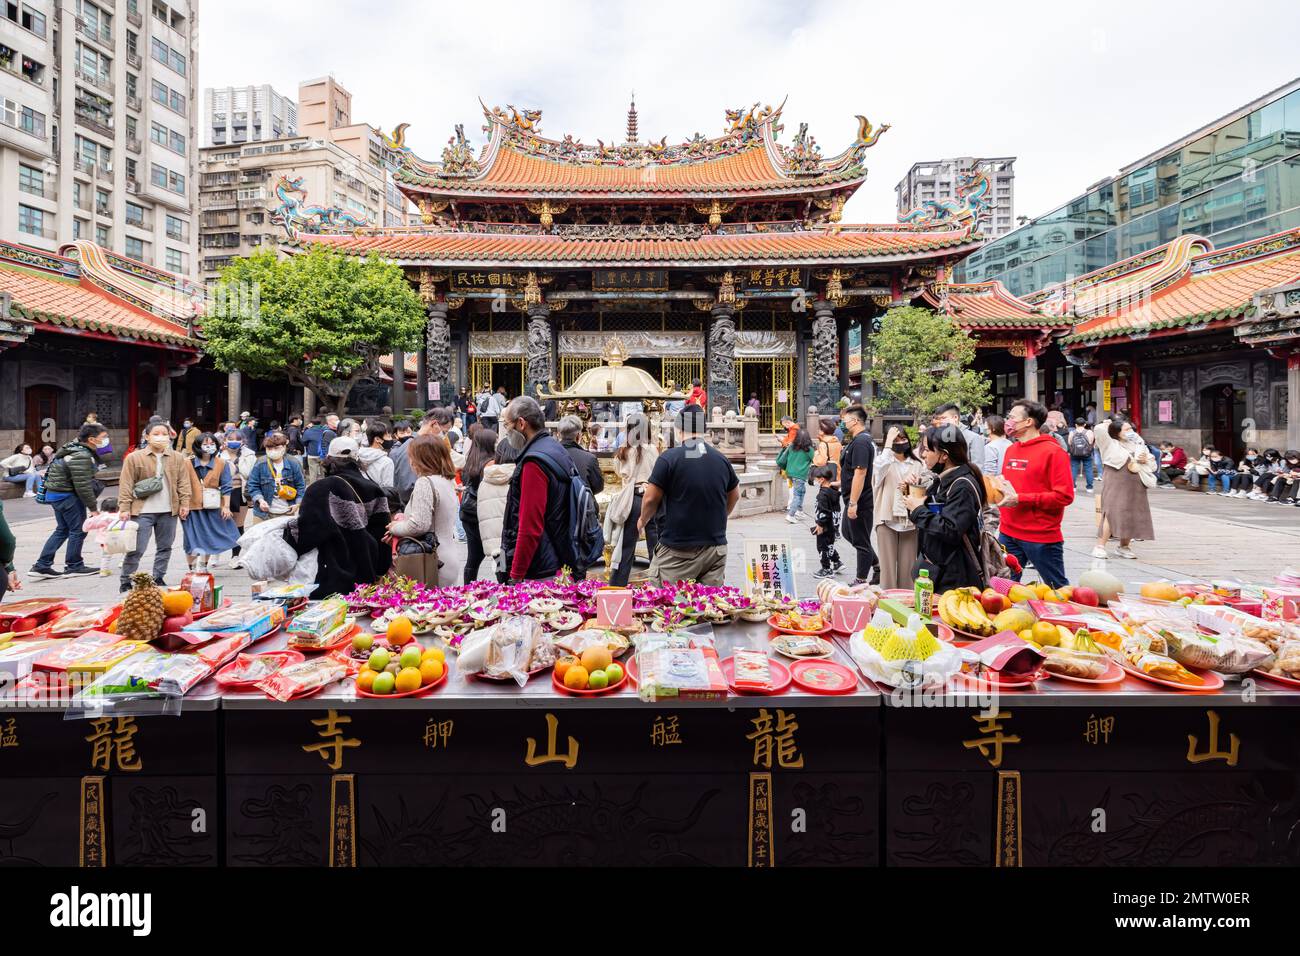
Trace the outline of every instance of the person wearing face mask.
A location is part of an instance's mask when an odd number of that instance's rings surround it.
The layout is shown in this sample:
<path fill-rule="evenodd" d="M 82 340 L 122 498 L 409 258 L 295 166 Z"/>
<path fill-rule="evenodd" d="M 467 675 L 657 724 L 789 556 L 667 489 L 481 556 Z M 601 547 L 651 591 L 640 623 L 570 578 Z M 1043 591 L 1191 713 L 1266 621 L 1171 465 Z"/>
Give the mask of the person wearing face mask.
<path fill-rule="evenodd" d="M 31 569 L 32 573 L 49 577 L 60 576 L 52 565 L 58 550 L 66 540 L 65 574 L 92 574 L 96 571 L 85 564 L 82 554 L 85 532 L 81 529 L 88 513 L 98 514 L 97 483 L 94 477 L 98 467 L 98 456 L 111 446 L 108 430 L 99 423 L 89 423 L 82 426 L 75 441 L 69 442 L 56 452 L 47 470 L 40 499 L 53 507 L 57 527 L 47 540 L 39 557 Z"/>
<path fill-rule="evenodd" d="M 843 410 L 842 417 L 850 439 L 843 447 L 839 464 L 840 489 L 844 499 L 845 509 L 842 525 L 842 534 L 856 551 L 856 576 L 853 586 L 870 583 L 874 568 L 878 567 L 877 559 L 871 543 L 874 499 L 870 490 L 873 486 L 872 474 L 876 457 L 876 449 L 867 428 L 866 410 L 860 405 L 849 405 Z"/>
<path fill-rule="evenodd" d="M 371 420 L 368 424 L 366 431 L 367 444 L 359 450 L 358 460 L 363 473 L 371 480 L 386 490 L 394 490 L 395 464 L 389 453 L 395 447 L 390 427 L 385 421 Z"/>
<path fill-rule="evenodd" d="M 281 433 L 272 433 L 264 439 L 265 454 L 252 468 L 245 484 L 244 494 L 251 507 L 243 525 L 246 530 L 265 520 L 295 512 L 306 489 L 305 476 L 297 460 L 287 454 L 288 439 Z"/>
<path fill-rule="evenodd" d="M 1281 468 L 1269 487 L 1268 500 L 1273 503 L 1284 504 L 1291 504 L 1300 503 L 1300 453 L 1294 450 L 1287 450 Z"/>
<path fill-rule="evenodd" d="M 885 589 L 908 588 L 914 581 L 913 571 L 917 555 L 918 541 L 917 530 L 910 518 L 910 510 L 905 499 L 907 485 L 928 486 L 931 475 L 924 464 L 917 458 L 907 434 L 892 426 L 886 436 L 884 446 L 875 459 L 872 480 L 874 530 L 880 566 L 880 586 Z"/>
<path fill-rule="evenodd" d="M 1121 544 L 1116 553 L 1120 558 L 1137 559 L 1130 546 L 1132 540 L 1154 540 L 1154 532 L 1147 494 L 1148 487 L 1154 487 L 1158 462 L 1129 421 L 1110 420 L 1098 423 L 1094 431 L 1098 449 L 1102 455 L 1104 475 L 1096 545 L 1092 553 L 1095 558 L 1107 558 L 1106 544 L 1112 538 L 1118 538 Z"/>
<path fill-rule="evenodd" d="M 968 461 L 969 445 L 961 434 L 946 426 L 933 426 L 922 435 L 922 459 L 926 468 L 939 477 L 930 482 L 928 493 L 923 485 L 912 482 L 895 486 L 902 495 L 911 523 L 917 528 L 917 556 L 906 580 L 915 580 L 921 570 L 927 571 L 937 593 L 961 587 L 983 588 L 987 583 L 978 560 L 981 513 L 987 503 L 983 472 Z M 1060 450 L 1054 439 L 1043 435 L 1044 440 Z"/>
<path fill-rule="evenodd" d="M 1249 447 L 1241 462 L 1238 463 L 1237 472 L 1231 479 L 1230 487 L 1227 496 L 1242 498 L 1248 497 L 1257 479 L 1266 472 L 1268 462 L 1259 452 L 1257 448 Z"/>
<path fill-rule="evenodd" d="M 243 529 L 248 512 L 245 485 L 257 461 L 257 457 L 253 451 L 245 446 L 240 432 L 233 428 L 226 431 L 218 442 L 219 450 L 218 454 L 232 469 L 232 488 L 230 498 L 230 508 L 237 527 Z M 242 566 L 238 558 L 239 549 L 237 545 L 232 551 L 230 566 L 233 570 Z"/>
<path fill-rule="evenodd" d="M 186 418 L 183 422 L 181 428 L 175 437 L 174 449 L 187 457 L 194 458 L 194 445 L 201 433 L 190 418 Z"/>
<path fill-rule="evenodd" d="M 1269 448 L 1264 451 L 1261 465 L 1254 483 L 1247 496 L 1252 500 L 1261 501 L 1268 501 L 1269 493 L 1277 476 L 1285 472 L 1287 466 L 1281 453 L 1277 449 Z"/>
<path fill-rule="evenodd" d="M 234 549 L 240 533 L 230 507 L 234 469 L 220 457 L 218 444 L 212 433 L 201 432 L 195 441 L 195 456 L 191 463 L 192 499 L 193 509 L 183 525 L 183 541 L 188 564 L 192 570 L 207 570 L 212 558 Z"/>
<path fill-rule="evenodd" d="M 1236 463 L 1228 456 L 1214 449 L 1209 456 L 1210 468 L 1210 473 L 1208 477 L 1208 491 L 1213 494 L 1226 495 L 1230 489 L 1230 483 L 1236 472 Z"/>
<path fill-rule="evenodd" d="M 121 578 L 121 592 L 131 590 L 131 578 L 138 568 L 151 536 L 156 540 L 152 573 L 156 584 L 164 585 L 177 525 L 188 518 L 192 502 L 191 468 L 187 460 L 171 446 L 171 429 L 165 421 L 151 423 L 146 432 L 146 448 L 132 452 L 123 462 L 118 498 L 119 518 L 133 520 L 138 524 L 136 548 L 124 559 Z"/>
<path fill-rule="evenodd" d="M 1000 486 L 1003 496 L 996 504 L 1000 507 L 1000 543 L 1018 562 L 1022 569 L 1032 563 L 1043 581 L 1053 588 L 1063 586 L 1069 581 L 1065 574 L 1062 524 L 1065 510 L 1074 499 L 1074 484 L 1068 455 L 1052 436 L 1040 434 L 1048 414 L 1045 407 L 1033 400 L 1023 399 L 1014 403 L 1004 420 L 1005 434 L 1015 443 L 1003 452 Z"/>
<path fill-rule="evenodd" d="M 3 472 L 4 480 L 16 484 L 25 485 L 24 496 L 29 498 L 37 496 L 33 489 L 39 476 L 34 464 L 32 448 L 29 444 L 24 443 L 15 447 L 14 454 L 0 461 L 0 468 Z"/>

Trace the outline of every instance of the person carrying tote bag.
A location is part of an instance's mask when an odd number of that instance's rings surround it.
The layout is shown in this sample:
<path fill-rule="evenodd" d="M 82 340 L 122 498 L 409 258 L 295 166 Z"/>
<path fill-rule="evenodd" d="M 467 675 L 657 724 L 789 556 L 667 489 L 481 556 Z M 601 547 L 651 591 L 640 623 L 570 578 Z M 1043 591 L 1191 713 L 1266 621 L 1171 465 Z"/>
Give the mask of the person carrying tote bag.
<path fill-rule="evenodd" d="M 461 584 L 467 555 L 466 543 L 455 540 L 455 521 L 458 503 L 452 478 L 455 474 L 446 442 L 432 436 L 419 436 L 410 443 L 409 461 L 418 477 L 409 502 L 403 514 L 388 525 L 388 537 L 394 544 L 394 561 L 398 571 L 434 587 L 445 587 Z"/>

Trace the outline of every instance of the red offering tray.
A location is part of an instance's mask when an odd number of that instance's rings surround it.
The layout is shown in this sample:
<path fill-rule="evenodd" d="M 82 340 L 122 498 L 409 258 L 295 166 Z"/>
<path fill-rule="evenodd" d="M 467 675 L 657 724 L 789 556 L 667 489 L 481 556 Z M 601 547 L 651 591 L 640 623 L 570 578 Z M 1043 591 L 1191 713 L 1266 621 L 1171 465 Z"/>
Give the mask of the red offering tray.
<path fill-rule="evenodd" d="M 1023 678 L 1007 680 L 1001 679 L 1000 672 L 985 670 L 978 673 L 962 672 L 955 676 L 959 682 L 963 681 L 969 684 L 975 684 L 1002 691 L 1029 690 L 1036 689 L 1037 683 L 1047 678 L 1049 673 L 1040 669 Z"/>
<path fill-rule="evenodd" d="M 352 640 L 361 630 L 361 626 L 354 622 L 350 628 L 346 629 L 341 636 L 327 645 L 319 647 L 309 647 L 297 646 L 292 649 L 306 653 L 325 653 L 349 646 Z M 292 642 L 292 635 L 287 639 Z"/>
<path fill-rule="evenodd" d="M 773 629 L 785 634 L 796 635 L 802 635 L 823 636 L 831 632 L 831 627 L 829 623 L 825 624 L 821 629 L 816 631 L 798 630 L 781 626 L 776 623 L 777 619 L 777 615 L 772 615 L 767 622 Z"/>
<path fill-rule="evenodd" d="M 1107 671 L 1101 677 L 1093 679 L 1063 675 L 1047 670 L 1048 678 L 1055 680 L 1060 680 L 1093 686 L 1110 686 L 1122 684 L 1125 678 L 1124 669 L 1112 659 L 1107 658 Z"/>
<path fill-rule="evenodd" d="M 1153 684 L 1184 692 L 1199 693 L 1214 692 L 1219 690 L 1225 685 L 1222 677 L 1211 671 L 1205 671 L 1190 667 L 1186 669 L 1203 679 L 1203 685 L 1190 685 L 1167 680 L 1150 675 L 1136 668 L 1121 663 L 1120 665 L 1126 674 Z"/>
<path fill-rule="evenodd" d="M 796 662 L 790 668 L 794 684 L 801 689 L 814 694 L 839 695 L 852 693 L 857 689 L 858 679 L 857 674 L 850 668 L 837 662 L 828 660 L 805 660 Z"/>
<path fill-rule="evenodd" d="M 214 679 L 226 690 L 242 691 L 255 689 L 255 684 L 264 678 L 258 678 L 254 680 L 245 680 L 230 678 L 238 664 L 237 660 L 224 666 L 214 675 Z M 294 650 L 282 650 L 266 652 L 248 656 L 259 657 L 273 657 L 280 660 L 280 668 L 305 660 L 304 654 Z"/>
<path fill-rule="evenodd" d="M 552 668 L 552 680 L 553 686 L 559 693 L 575 696 L 598 696 L 608 694 L 616 691 L 623 687 L 628 681 L 629 676 L 625 667 L 623 678 L 616 683 L 600 689 L 578 689 L 566 687 L 561 680 L 557 678 Z"/>
<path fill-rule="evenodd" d="M 625 675 L 634 687 L 639 685 L 639 669 L 636 664 L 637 659 L 635 654 L 631 654 L 622 665 L 624 669 Z"/>
<path fill-rule="evenodd" d="M 737 688 L 734 682 L 734 657 L 728 657 L 719 661 L 719 666 L 732 692 L 737 694 L 761 696 L 781 693 L 788 688 L 792 680 L 791 669 L 781 662 L 771 658 L 768 661 L 771 678 L 771 689 L 762 690 Z"/>
<path fill-rule="evenodd" d="M 1258 669 L 1249 672 L 1253 675 L 1291 687 L 1300 689 L 1300 680 L 1279 675 L 1270 674 Z"/>
<path fill-rule="evenodd" d="M 444 671 L 440 678 L 431 684 L 425 685 L 410 691 L 383 695 L 364 691 L 354 685 L 357 696 L 363 698 L 387 700 L 423 696 L 432 692 L 440 687 L 446 682 L 450 670 L 444 666 Z"/>

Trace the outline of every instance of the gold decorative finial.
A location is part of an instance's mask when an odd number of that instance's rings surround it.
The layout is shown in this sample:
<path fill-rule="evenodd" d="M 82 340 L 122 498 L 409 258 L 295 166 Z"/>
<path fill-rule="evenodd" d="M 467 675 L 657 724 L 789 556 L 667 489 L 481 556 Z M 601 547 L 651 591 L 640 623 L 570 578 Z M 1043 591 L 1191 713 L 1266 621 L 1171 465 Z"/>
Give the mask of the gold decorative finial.
<path fill-rule="evenodd" d="M 611 367 L 621 367 L 628 356 L 625 348 L 619 336 L 613 336 L 608 341 L 600 356 L 605 364 Z"/>

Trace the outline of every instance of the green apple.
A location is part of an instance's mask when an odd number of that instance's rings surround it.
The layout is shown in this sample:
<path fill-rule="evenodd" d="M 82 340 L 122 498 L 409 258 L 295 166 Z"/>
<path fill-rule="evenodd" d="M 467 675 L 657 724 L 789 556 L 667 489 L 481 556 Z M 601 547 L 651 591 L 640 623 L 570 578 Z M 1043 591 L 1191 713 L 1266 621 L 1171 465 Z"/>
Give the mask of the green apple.
<path fill-rule="evenodd" d="M 353 638 L 352 645 L 353 649 L 358 652 L 364 652 L 370 650 L 374 642 L 374 636 L 362 633 Z"/>
<path fill-rule="evenodd" d="M 371 692 L 380 695 L 387 695 L 393 693 L 395 688 L 395 677 L 392 673 L 385 671 L 377 675 L 372 685 Z"/>
<path fill-rule="evenodd" d="M 418 646 L 413 645 L 409 645 L 403 649 L 399 661 L 402 668 L 412 667 L 417 668 L 420 666 L 422 652 Z"/>
<path fill-rule="evenodd" d="M 381 648 L 373 650 L 368 660 L 368 665 L 370 669 L 378 672 L 384 671 L 391 659 L 388 651 Z"/>
<path fill-rule="evenodd" d="M 611 682 L 608 674 L 605 670 L 598 669 L 591 672 L 588 679 L 588 688 L 594 690 L 602 689 L 608 686 Z"/>
<path fill-rule="evenodd" d="M 616 685 L 624 678 L 624 672 L 622 666 L 617 663 L 612 663 L 604 669 L 610 686 Z"/>

